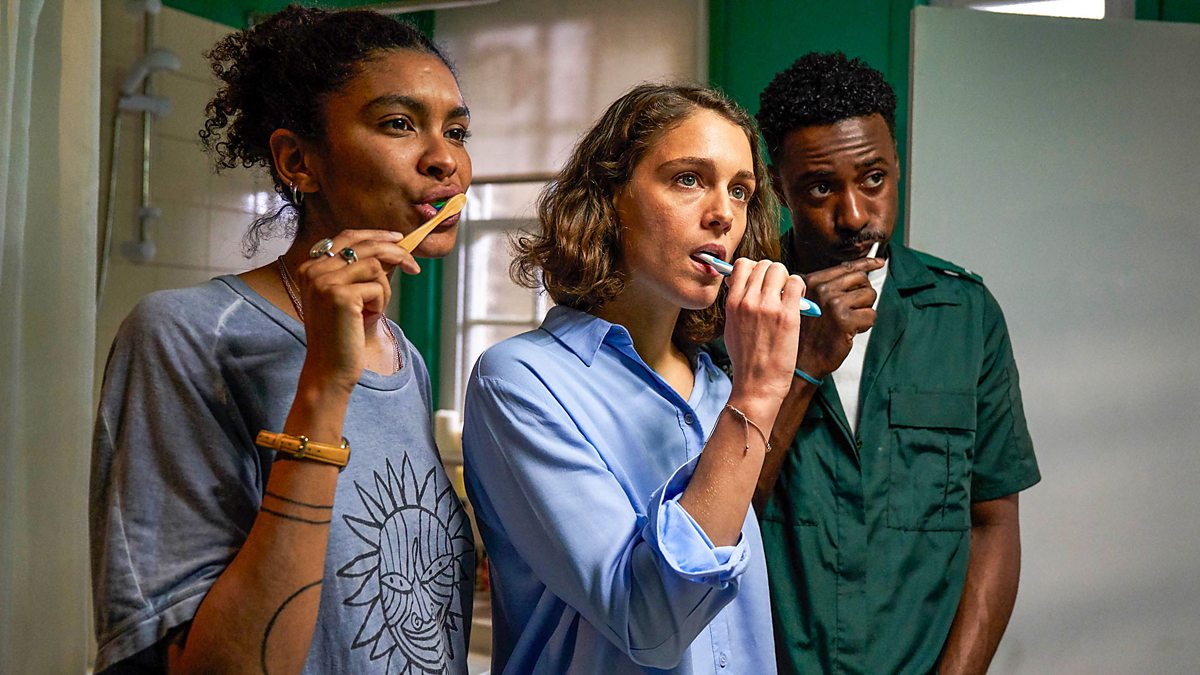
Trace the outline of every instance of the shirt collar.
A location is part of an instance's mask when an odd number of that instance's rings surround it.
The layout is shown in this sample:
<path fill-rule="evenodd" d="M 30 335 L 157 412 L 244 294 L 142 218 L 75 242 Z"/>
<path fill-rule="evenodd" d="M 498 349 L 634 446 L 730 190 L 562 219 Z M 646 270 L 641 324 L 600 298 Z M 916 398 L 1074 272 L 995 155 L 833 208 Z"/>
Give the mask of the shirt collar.
<path fill-rule="evenodd" d="M 590 366 L 604 341 L 612 333 L 614 346 L 632 346 L 632 341 L 628 333 L 622 326 L 616 325 L 585 312 L 565 306 L 557 305 L 549 310 L 540 328 L 549 333 L 576 355 L 585 365 Z"/>
<path fill-rule="evenodd" d="M 623 326 L 606 321 L 588 313 L 561 305 L 550 308 L 540 328 L 549 333 L 572 352 L 587 366 L 591 366 L 600 348 L 606 341 L 618 349 L 625 351 L 640 360 L 633 346 L 631 336 Z M 707 353 L 700 351 L 697 356 L 697 363 L 711 375 L 719 371 Z"/>
<path fill-rule="evenodd" d="M 937 278 L 908 248 L 892 242 L 889 246 L 890 277 L 899 292 L 903 295 L 916 290 L 936 286 Z"/>

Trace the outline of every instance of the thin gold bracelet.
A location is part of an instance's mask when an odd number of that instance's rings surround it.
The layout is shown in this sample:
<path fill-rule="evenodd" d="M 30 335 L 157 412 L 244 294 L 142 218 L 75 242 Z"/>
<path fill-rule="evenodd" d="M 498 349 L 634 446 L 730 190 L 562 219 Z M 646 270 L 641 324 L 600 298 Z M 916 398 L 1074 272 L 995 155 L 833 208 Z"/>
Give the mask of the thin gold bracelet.
<path fill-rule="evenodd" d="M 765 452 L 770 453 L 772 449 L 769 438 L 765 432 L 744 413 L 737 408 L 730 404 L 726 404 L 725 408 L 740 416 L 744 423 L 745 435 L 745 443 L 744 452 L 749 452 L 750 447 L 749 442 L 749 429 L 752 425 L 765 442 Z"/>

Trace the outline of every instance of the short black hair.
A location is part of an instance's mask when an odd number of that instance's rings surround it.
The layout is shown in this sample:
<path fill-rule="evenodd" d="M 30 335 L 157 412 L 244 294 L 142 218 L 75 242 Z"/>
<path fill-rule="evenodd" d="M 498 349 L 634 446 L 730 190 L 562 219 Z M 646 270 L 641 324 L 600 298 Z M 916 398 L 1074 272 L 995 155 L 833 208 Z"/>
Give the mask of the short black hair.
<path fill-rule="evenodd" d="M 253 27 L 227 35 L 205 54 L 220 88 L 206 108 L 206 121 L 199 133 L 202 146 L 212 154 L 217 169 L 265 167 L 273 179 L 275 191 L 293 210 L 299 210 L 275 170 L 269 140 L 275 129 L 288 129 L 304 138 L 319 139 L 325 134 L 324 103 L 358 73 L 362 65 L 391 50 L 409 50 L 434 56 L 454 74 L 454 68 L 447 55 L 413 24 L 366 10 L 327 10 L 291 4 Z M 283 210 L 256 220 L 243 241 L 248 255 L 278 224 L 291 225 Z"/>
<path fill-rule="evenodd" d="M 790 132 L 803 127 L 833 124 L 849 118 L 880 114 L 895 139 L 894 123 L 896 100 L 895 93 L 881 73 L 857 58 L 851 60 L 839 51 L 827 53 L 810 52 L 776 75 L 760 96 L 760 107 L 756 117 L 772 162 L 776 162 L 784 140 Z"/>

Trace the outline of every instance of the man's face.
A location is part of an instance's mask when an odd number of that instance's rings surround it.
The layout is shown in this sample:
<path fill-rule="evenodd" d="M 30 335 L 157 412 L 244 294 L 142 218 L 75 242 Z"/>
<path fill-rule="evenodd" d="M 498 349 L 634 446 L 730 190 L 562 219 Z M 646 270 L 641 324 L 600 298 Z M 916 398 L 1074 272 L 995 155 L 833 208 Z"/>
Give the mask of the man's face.
<path fill-rule="evenodd" d="M 899 164 L 894 141 L 882 115 L 850 118 L 831 125 L 805 127 L 793 131 L 785 137 L 776 167 L 776 188 L 789 211 L 798 234 L 794 256 L 802 272 L 811 272 L 865 256 L 874 242 L 886 243 L 892 235 L 898 208 Z"/>

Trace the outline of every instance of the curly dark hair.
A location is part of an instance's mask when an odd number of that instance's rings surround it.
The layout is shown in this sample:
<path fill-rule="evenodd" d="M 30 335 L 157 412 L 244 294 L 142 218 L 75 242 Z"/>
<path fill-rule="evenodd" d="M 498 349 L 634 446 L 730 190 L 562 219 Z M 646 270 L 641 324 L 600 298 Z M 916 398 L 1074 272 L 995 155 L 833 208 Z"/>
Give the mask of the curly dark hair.
<path fill-rule="evenodd" d="M 848 60 L 845 54 L 839 51 L 827 53 L 811 52 L 798 59 L 786 69 L 778 73 L 760 95 L 760 109 L 756 116 L 772 161 L 776 162 L 786 136 L 792 131 L 803 127 L 832 124 L 851 118 L 880 113 L 895 140 L 894 119 L 897 100 L 894 92 L 881 73 L 859 59 Z"/>
<path fill-rule="evenodd" d="M 361 66 L 386 51 L 409 50 L 435 56 L 454 74 L 454 67 L 444 52 L 412 24 L 369 11 L 339 11 L 290 5 L 250 28 L 227 35 L 205 54 L 221 87 L 205 108 L 207 119 L 199 135 L 202 146 L 213 156 L 216 169 L 266 167 L 285 206 L 253 222 L 242 243 L 248 257 L 254 253 L 262 239 L 273 234 L 282 225 L 290 236 L 303 227 L 303 214 L 276 172 L 268 140 L 276 129 L 287 129 L 304 138 L 321 139 L 324 133 L 324 104 L 356 74 Z"/>
<path fill-rule="evenodd" d="M 510 271 L 516 283 L 534 289 L 544 286 L 556 303 L 585 311 L 595 310 L 619 295 L 624 288 L 619 221 L 612 198 L 627 185 L 638 162 L 661 136 L 699 110 L 711 110 L 741 128 L 750 144 L 756 187 L 748 205 L 746 231 L 732 258 L 777 259 L 779 206 L 760 150 L 755 126 L 747 112 L 720 92 L 696 85 L 641 84 L 614 102 L 577 144 L 569 160 L 540 195 L 537 206 L 540 231 L 517 236 L 512 243 L 516 254 Z M 676 324 L 673 341 L 687 351 L 717 336 L 723 328 L 725 287 L 723 283 L 716 303 L 703 310 L 684 310 Z"/>

